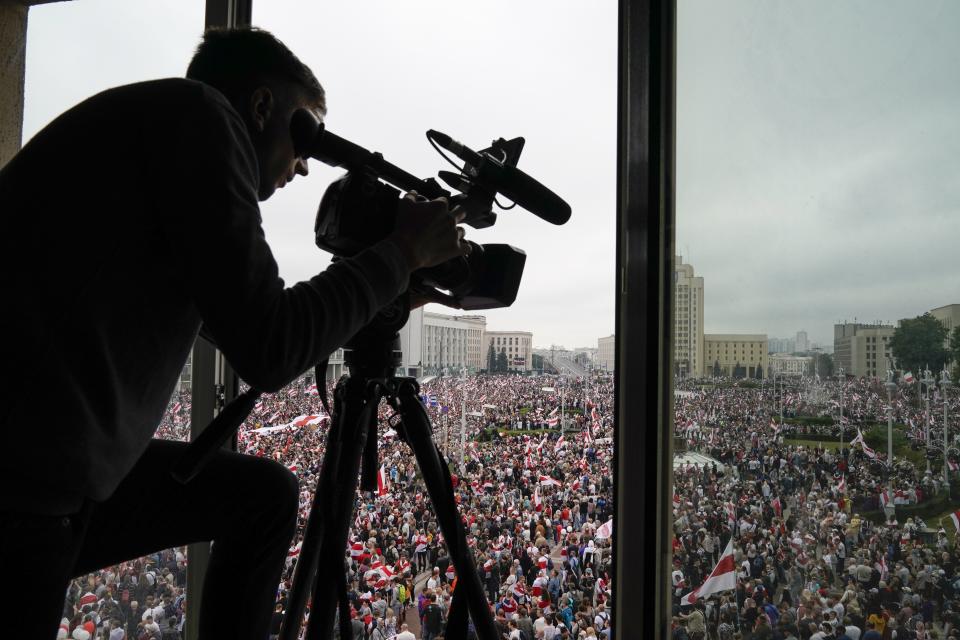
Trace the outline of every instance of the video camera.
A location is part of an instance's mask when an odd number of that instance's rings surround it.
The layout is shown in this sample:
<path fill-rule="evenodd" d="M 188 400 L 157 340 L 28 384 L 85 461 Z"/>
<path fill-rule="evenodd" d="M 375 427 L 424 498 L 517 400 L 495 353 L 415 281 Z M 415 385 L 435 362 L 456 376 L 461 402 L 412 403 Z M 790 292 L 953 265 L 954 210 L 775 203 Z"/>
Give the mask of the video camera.
<path fill-rule="evenodd" d="M 505 210 L 517 205 L 558 226 L 568 221 L 572 210 L 565 201 L 533 178 L 516 168 L 524 143 L 524 138 L 495 140 L 489 148 L 476 153 L 445 134 L 431 130 L 427 132 L 428 139 L 441 155 L 457 168 L 458 172 L 440 171 L 438 175 L 456 194 L 446 190 L 433 178 L 421 179 L 386 161 L 380 153 L 372 152 L 327 130 L 322 122 L 309 110 L 297 110 L 291 120 L 291 131 L 296 153 L 302 157 L 312 157 L 334 167 L 344 167 L 348 172 L 329 186 L 319 205 L 315 226 L 317 246 L 338 256 L 351 256 L 388 236 L 395 228 L 401 191 L 414 191 L 430 199 L 446 196 L 452 209 L 462 210 L 466 214 L 464 222 L 477 229 L 494 225 L 498 215 L 491 210 L 495 203 Z M 506 244 L 477 244 L 473 242 L 470 256 L 455 258 L 440 265 L 415 272 L 410 279 L 409 293 L 455 308 L 474 310 L 508 307 L 515 301 L 526 258 L 524 251 Z M 452 152 L 466 164 L 460 169 L 441 149 Z M 498 192 L 514 203 L 504 208 L 495 198 Z"/>

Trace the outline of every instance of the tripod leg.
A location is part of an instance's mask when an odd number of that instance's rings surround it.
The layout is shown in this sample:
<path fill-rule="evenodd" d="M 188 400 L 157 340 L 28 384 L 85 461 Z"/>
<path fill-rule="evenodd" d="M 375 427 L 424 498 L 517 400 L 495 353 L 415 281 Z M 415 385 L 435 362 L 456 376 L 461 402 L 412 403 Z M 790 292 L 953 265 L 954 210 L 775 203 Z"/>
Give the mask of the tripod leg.
<path fill-rule="evenodd" d="M 399 407 L 407 440 L 414 452 L 458 577 L 456 592 L 463 589 L 462 596 L 458 597 L 460 604 L 467 604 L 480 640 L 497 640 L 496 628 L 470 551 L 466 543 L 466 537 L 461 518 L 456 508 L 450 475 L 432 438 L 431 429 L 428 417 L 417 396 L 417 388 L 413 380 L 402 380 L 399 385 L 398 394 Z M 455 636 L 447 635 L 451 640 Z M 456 628 L 449 631 L 456 633 Z"/>
<path fill-rule="evenodd" d="M 363 443 L 357 441 L 358 433 L 365 430 L 353 428 L 359 416 L 360 408 L 347 409 L 345 382 L 340 382 L 335 392 L 335 408 L 327 438 L 327 445 L 310 512 L 298 561 L 296 567 L 287 609 L 279 638 L 283 640 L 295 640 L 299 637 L 301 625 L 306 606 L 328 538 L 336 524 L 340 506 L 346 498 L 340 494 L 348 494 L 351 508 L 356 485 L 356 470 L 353 474 L 353 483 L 346 487 L 340 484 L 344 466 L 351 467 L 354 457 L 358 466 Z M 311 610 L 311 621 L 319 613 L 315 610 Z"/>
<path fill-rule="evenodd" d="M 343 395 L 336 398 L 338 406 L 343 403 L 344 433 L 341 439 L 343 446 L 336 469 L 332 470 L 332 484 L 325 485 L 326 495 L 322 496 L 324 503 L 324 514 L 327 524 L 319 553 L 319 568 L 313 586 L 313 594 L 306 636 L 308 640 L 326 639 L 331 636 L 338 599 L 338 580 L 330 578 L 329 571 L 344 572 L 344 556 L 354 507 L 361 460 L 368 436 L 376 437 L 377 408 L 380 398 L 380 386 L 368 384 L 364 377 L 351 377 L 346 380 Z"/>

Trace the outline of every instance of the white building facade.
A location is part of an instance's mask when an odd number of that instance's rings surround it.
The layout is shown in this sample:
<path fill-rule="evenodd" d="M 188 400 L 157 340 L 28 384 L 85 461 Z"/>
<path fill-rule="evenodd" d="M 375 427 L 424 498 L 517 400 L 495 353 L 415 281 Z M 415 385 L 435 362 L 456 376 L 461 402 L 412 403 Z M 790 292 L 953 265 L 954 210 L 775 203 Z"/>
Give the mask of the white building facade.
<path fill-rule="evenodd" d="M 486 345 L 485 335 L 486 321 L 485 316 L 453 316 L 423 311 L 422 320 L 422 365 L 424 374 L 457 373 L 464 367 L 471 373 L 485 367 Z"/>
<path fill-rule="evenodd" d="M 615 359 L 615 335 L 611 334 L 610 336 L 598 338 L 598 344 L 595 361 L 595 366 L 606 371 L 613 371 Z"/>
<path fill-rule="evenodd" d="M 703 304 L 704 300 L 704 282 L 702 277 L 695 276 L 693 266 L 683 263 L 682 255 L 675 258 L 674 275 L 675 318 L 674 327 L 674 361 L 676 374 L 683 377 L 700 375 L 704 367 L 704 328 L 703 324 L 704 314 Z"/>
<path fill-rule="evenodd" d="M 788 354 L 773 354 L 768 357 L 769 370 L 776 375 L 795 375 L 797 376 L 806 375 L 812 366 L 813 358 L 808 356 L 795 356 Z"/>
<path fill-rule="evenodd" d="M 532 370 L 533 345 L 532 333 L 520 331 L 500 332 L 486 331 L 486 343 L 483 351 L 484 355 L 484 368 L 486 368 L 486 356 L 492 344 L 495 354 L 506 353 L 509 371 L 523 372 Z"/>

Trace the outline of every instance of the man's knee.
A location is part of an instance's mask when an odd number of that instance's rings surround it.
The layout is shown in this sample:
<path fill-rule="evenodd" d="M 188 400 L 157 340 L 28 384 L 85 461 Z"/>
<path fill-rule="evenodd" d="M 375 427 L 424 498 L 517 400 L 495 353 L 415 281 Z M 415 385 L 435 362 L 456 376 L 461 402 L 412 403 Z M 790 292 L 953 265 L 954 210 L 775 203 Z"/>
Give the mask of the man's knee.
<path fill-rule="evenodd" d="M 274 514 L 278 521 L 286 523 L 291 527 L 295 526 L 299 505 L 299 483 L 297 477 L 287 468 L 276 462 L 264 460 L 258 471 L 257 498 L 270 513 Z"/>

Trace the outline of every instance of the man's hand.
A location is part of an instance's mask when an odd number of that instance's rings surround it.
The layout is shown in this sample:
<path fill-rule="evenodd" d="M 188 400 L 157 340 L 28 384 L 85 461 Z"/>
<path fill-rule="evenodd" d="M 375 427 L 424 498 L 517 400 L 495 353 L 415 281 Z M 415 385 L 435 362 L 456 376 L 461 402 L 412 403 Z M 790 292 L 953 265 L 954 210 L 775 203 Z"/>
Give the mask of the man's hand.
<path fill-rule="evenodd" d="M 399 202 L 396 228 L 389 238 L 398 246 L 406 259 L 411 271 L 437 265 L 458 256 L 470 254 L 470 245 L 464 241 L 464 229 L 456 225 L 464 219 L 465 213 L 456 210 L 450 211 L 446 197 L 429 201 L 411 191 Z"/>

